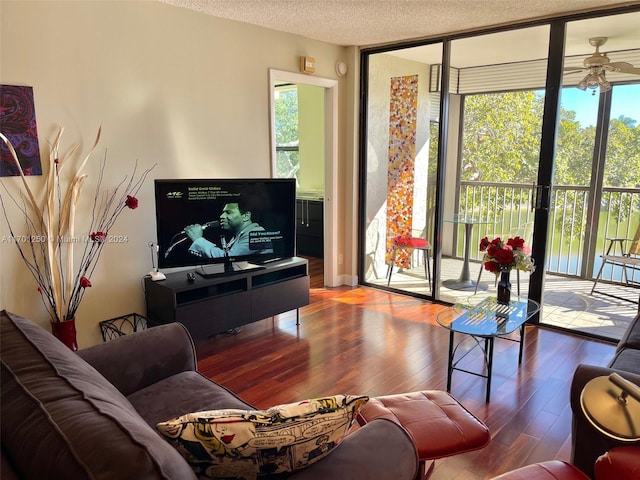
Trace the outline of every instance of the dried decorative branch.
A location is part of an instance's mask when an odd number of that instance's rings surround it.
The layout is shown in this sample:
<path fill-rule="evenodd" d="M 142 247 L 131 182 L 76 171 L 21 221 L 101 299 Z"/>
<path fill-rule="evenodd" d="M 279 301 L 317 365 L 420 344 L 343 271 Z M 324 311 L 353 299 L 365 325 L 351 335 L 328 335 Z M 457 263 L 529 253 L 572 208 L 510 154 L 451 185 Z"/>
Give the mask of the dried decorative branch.
<path fill-rule="evenodd" d="M 74 318 L 86 289 L 92 286 L 90 279 L 95 269 L 103 248 L 108 241 L 108 234 L 125 208 L 134 209 L 138 206 L 137 194 L 149 173 L 156 165 L 137 175 L 138 165 L 136 160 L 131 177 L 126 177 L 111 191 L 101 191 L 107 160 L 106 153 L 101 163 L 96 190 L 94 194 L 90 225 L 83 237 L 76 237 L 76 213 L 84 184 L 88 176 L 82 172 L 99 142 L 101 134 L 101 127 L 98 131 L 94 144 L 73 175 L 65 189 L 62 184 L 60 173 L 77 150 L 77 144 L 61 159 L 59 153 L 63 129 L 61 128 L 51 144 L 49 158 L 49 170 L 46 178 L 43 202 L 38 202 L 24 175 L 15 150 L 6 136 L 0 133 L 0 137 L 7 146 L 18 168 L 22 180 L 21 201 L 17 200 L 3 182 L 3 187 L 11 202 L 24 215 L 26 235 L 17 235 L 12 225 L 3 197 L 0 192 L 0 202 L 9 231 L 23 261 L 38 284 L 37 288 L 53 322 L 58 322 Z M 77 267 L 73 247 L 78 243 L 84 243 L 84 248 Z"/>

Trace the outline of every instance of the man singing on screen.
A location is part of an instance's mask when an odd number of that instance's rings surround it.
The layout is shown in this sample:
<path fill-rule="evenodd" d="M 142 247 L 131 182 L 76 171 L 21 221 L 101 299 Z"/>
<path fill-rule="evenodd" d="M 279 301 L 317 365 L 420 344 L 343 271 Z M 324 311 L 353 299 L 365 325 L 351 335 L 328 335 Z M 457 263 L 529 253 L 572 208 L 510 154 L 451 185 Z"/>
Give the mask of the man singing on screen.
<path fill-rule="evenodd" d="M 272 248 L 250 249 L 250 232 L 265 232 L 264 228 L 257 223 L 253 222 L 251 216 L 251 211 L 244 207 L 241 201 L 225 204 L 220 217 L 220 227 L 233 236 L 229 240 L 222 235 L 219 247 L 203 237 L 203 225 L 196 224 L 185 227 L 184 232 L 192 242 L 188 252 L 197 256 L 212 258 L 228 256 L 234 257 L 259 253 L 274 253 Z"/>

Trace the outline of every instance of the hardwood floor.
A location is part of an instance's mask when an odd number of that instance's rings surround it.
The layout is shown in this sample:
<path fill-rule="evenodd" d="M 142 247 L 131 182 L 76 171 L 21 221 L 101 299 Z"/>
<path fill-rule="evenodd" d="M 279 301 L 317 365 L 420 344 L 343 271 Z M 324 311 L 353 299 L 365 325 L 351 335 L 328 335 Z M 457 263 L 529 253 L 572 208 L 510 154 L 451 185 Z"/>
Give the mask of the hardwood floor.
<path fill-rule="evenodd" d="M 259 408 L 321 395 L 340 393 L 365 394 L 372 396 L 420 390 L 446 389 L 448 331 L 436 324 L 435 315 L 446 307 L 425 302 L 421 300 L 363 287 L 324 288 L 317 278 L 321 273 L 313 261 L 310 269 L 317 277 L 312 280 L 311 303 L 300 310 L 300 325 L 296 326 L 296 312 L 290 312 L 245 326 L 237 335 L 221 335 L 196 343 L 200 370 L 207 376 L 229 388 L 248 402 Z M 451 393 L 467 408 L 488 425 L 492 436 L 491 444 L 483 449 L 437 461 L 432 479 L 468 480 L 489 478 L 526 464 L 552 459 L 569 460 L 571 414 L 568 398 L 571 378 L 576 365 L 583 363 L 605 365 L 613 355 L 614 345 L 535 327 L 527 327 L 523 364 L 518 368 L 518 344 L 505 340 L 496 340 L 491 401 L 485 404 L 485 379 L 454 371 Z M 473 369 L 484 368 L 480 353 L 477 349 L 464 358 Z"/>

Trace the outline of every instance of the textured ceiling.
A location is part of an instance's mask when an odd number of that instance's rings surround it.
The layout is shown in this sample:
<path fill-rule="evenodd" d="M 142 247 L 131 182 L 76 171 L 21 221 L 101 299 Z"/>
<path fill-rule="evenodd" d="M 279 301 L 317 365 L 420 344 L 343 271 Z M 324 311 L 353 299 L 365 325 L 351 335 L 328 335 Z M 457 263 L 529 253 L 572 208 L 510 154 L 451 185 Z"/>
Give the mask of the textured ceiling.
<path fill-rule="evenodd" d="M 275 30 L 299 35 L 333 44 L 345 46 L 368 46 L 429 37 L 533 19 L 555 16 L 575 12 L 598 10 L 623 5 L 640 5 L 640 1 L 600 0 L 158 0 L 166 3 L 219 17 L 256 25 Z"/>

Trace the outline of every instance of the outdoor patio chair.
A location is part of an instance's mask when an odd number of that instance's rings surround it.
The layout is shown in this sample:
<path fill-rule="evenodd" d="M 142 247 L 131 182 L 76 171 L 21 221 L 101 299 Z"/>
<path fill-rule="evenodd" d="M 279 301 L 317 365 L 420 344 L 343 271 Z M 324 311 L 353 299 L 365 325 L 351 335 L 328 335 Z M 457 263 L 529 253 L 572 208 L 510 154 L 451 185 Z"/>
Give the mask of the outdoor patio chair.
<path fill-rule="evenodd" d="M 640 286 L 640 282 L 635 280 L 633 276 L 633 271 L 640 271 L 640 223 L 633 239 L 621 238 L 606 238 L 609 242 L 605 255 L 601 255 L 602 260 L 602 264 L 594 281 L 591 294 L 595 292 L 625 301 L 629 301 L 635 303 L 635 301 L 608 292 L 596 290 L 596 286 L 601 278 L 605 265 L 618 266 L 622 267 L 622 272 L 623 284 L 627 286 Z M 628 269 L 632 271 L 631 281 L 629 280 Z M 616 253 L 617 249 L 616 246 L 619 247 L 620 253 Z M 624 249 L 628 246 L 628 249 Z"/>
<path fill-rule="evenodd" d="M 393 238 L 393 244 L 391 256 L 387 274 L 388 278 L 388 287 L 390 284 L 392 275 L 397 251 L 405 249 L 411 250 L 411 256 L 415 250 L 423 251 L 423 256 L 425 272 L 425 278 L 431 286 L 430 261 L 431 246 L 429 241 L 421 237 L 403 236 L 397 236 Z"/>
<path fill-rule="evenodd" d="M 494 235 L 494 238 L 499 237 L 505 239 L 511 238 L 519 236 L 525 240 L 525 245 L 531 248 L 531 244 L 533 232 L 533 222 L 527 222 L 511 230 L 507 233 Z M 480 279 L 484 269 L 484 264 L 481 262 L 478 276 L 474 292 L 476 294 L 480 283 Z M 520 271 L 516 269 L 517 293 L 518 297 L 520 294 Z M 497 286 L 498 275 L 496 275 L 495 283 Z"/>

